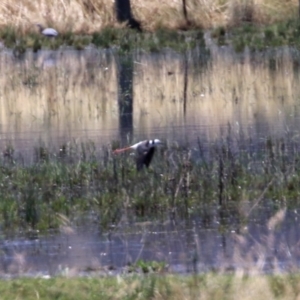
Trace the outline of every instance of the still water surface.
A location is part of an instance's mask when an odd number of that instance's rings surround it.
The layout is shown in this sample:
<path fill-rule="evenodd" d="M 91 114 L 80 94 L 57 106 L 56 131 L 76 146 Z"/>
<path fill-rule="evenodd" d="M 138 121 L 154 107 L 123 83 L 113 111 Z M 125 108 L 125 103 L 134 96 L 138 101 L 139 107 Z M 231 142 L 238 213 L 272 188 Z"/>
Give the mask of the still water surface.
<path fill-rule="evenodd" d="M 21 59 L 15 59 L 11 52 L 5 51 L 0 52 L 0 67 L 2 71 L 0 75 L 0 129 L 1 149 L 9 143 L 29 159 L 34 145 L 42 144 L 48 147 L 57 147 L 74 140 L 78 142 L 93 141 L 99 149 L 101 145 L 108 145 L 113 140 L 121 140 L 123 144 L 145 138 L 160 138 L 164 140 L 193 143 L 199 138 L 203 145 L 214 143 L 228 134 L 228 127 L 237 140 L 241 137 L 256 141 L 270 137 L 276 138 L 285 137 L 287 133 L 293 138 L 297 138 L 300 119 L 299 101 L 300 89 L 299 68 L 300 62 L 299 53 L 289 48 L 283 48 L 265 53 L 251 53 L 235 54 L 228 48 L 218 48 L 212 46 L 209 51 L 200 48 L 183 55 L 169 51 L 153 54 L 137 53 L 129 57 L 120 57 L 110 51 L 101 51 L 94 49 L 83 51 L 43 51 L 36 54 L 29 52 Z"/>
<path fill-rule="evenodd" d="M 291 147 L 299 149 L 300 101 L 300 53 L 290 48 L 282 48 L 262 53 L 248 53 L 236 54 L 228 47 L 216 47 L 210 44 L 209 49 L 198 48 L 184 54 L 175 53 L 170 50 L 154 54 L 138 52 L 128 57 L 121 57 L 110 51 L 100 51 L 92 48 L 84 51 L 42 51 L 36 54 L 29 52 L 21 59 L 16 59 L 10 51 L 1 51 L 0 56 L 0 147 L 2 151 L 10 144 L 14 147 L 15 153 L 30 163 L 33 159 L 33 147 L 41 145 L 56 149 L 67 143 L 92 141 L 100 152 L 101 146 L 108 145 L 114 140 L 120 140 L 122 144 L 148 138 L 159 138 L 168 142 L 187 143 L 192 147 L 199 141 L 206 150 L 229 136 L 239 149 L 250 151 L 265 144 L 267 138 L 282 139 L 294 143 Z M 39 238 L 0 239 L 0 272 L 3 277 L 9 274 L 56 274 L 67 269 L 77 275 L 90 269 L 108 272 L 108 266 L 120 268 L 139 259 L 150 260 L 162 260 L 170 264 L 170 269 L 178 272 L 203 271 L 213 268 L 219 269 L 236 268 L 251 269 L 257 271 L 283 271 L 299 265 L 299 217 L 297 209 L 279 211 L 280 215 L 274 215 L 275 208 L 271 204 L 257 207 L 245 223 L 232 221 L 227 231 L 222 231 L 217 213 L 209 222 L 197 220 L 188 224 L 119 224 L 108 233 L 103 233 L 96 228 L 65 228 L 61 233 Z"/>
<path fill-rule="evenodd" d="M 45 237 L 28 239 L 24 238 L 9 240 L 1 240 L 0 245 L 1 254 L 0 267 L 0 277 L 6 277 L 24 275 L 30 276 L 77 275 L 97 275 L 125 273 L 127 264 L 135 264 L 138 260 L 151 261 L 162 261 L 166 263 L 168 271 L 181 273 L 202 272 L 213 270 L 223 271 L 238 270 L 252 274 L 265 273 L 277 273 L 298 270 L 300 260 L 300 226 L 298 210 L 288 211 L 282 210 L 274 217 L 272 207 L 265 206 L 254 211 L 252 216 L 246 224 L 238 224 L 232 220 L 232 224 L 225 232 L 221 232 L 217 214 L 208 227 L 201 219 L 190 224 L 179 223 L 151 224 L 120 224 L 108 233 L 102 233 L 98 230 L 89 228 L 67 229 L 59 234 L 50 234 Z M 281 214 L 279 223 L 274 219 Z M 272 226 L 276 222 L 276 229 Z"/>

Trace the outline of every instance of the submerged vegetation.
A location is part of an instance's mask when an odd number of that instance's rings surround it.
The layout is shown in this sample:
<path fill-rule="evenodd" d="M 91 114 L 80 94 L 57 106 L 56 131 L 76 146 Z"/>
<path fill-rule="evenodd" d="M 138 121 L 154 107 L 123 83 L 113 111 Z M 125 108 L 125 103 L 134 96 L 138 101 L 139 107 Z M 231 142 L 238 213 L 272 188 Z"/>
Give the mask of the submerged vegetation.
<path fill-rule="evenodd" d="M 142 276 L 126 276 L 95 278 L 64 278 L 60 277 L 51 279 L 32 279 L 26 278 L 9 281 L 0 281 L 0 287 L 1 299 L 53 299 L 64 299 L 64 300 L 77 298 L 84 299 L 167 299 L 207 299 L 205 300 L 214 299 L 272 299 L 276 298 L 285 299 L 296 299 L 300 293 L 299 274 L 281 275 L 267 275 L 247 276 L 243 274 L 224 274 L 206 273 L 208 274 L 193 276 L 159 276 L 153 275 L 141 277 Z"/>
<path fill-rule="evenodd" d="M 299 205 L 300 197 L 298 186 L 300 176 L 299 153 L 290 153 L 290 147 L 283 141 L 275 141 L 268 139 L 259 149 L 246 152 L 241 149 L 234 149 L 232 144 L 228 141 L 206 153 L 199 142 L 199 149 L 169 145 L 159 150 L 150 169 L 137 172 L 132 156 L 126 155 L 114 156 L 108 148 L 104 149 L 100 155 L 92 144 L 72 145 L 64 145 L 55 153 L 44 147 L 38 147 L 35 151 L 35 163 L 27 165 L 15 159 L 13 148 L 9 146 L 0 162 L 0 184 L 1 188 L 0 221 L 5 232 L 12 232 L 21 228 L 25 230 L 37 229 L 41 231 L 59 227 L 67 218 L 73 225 L 80 225 L 91 221 L 106 230 L 110 225 L 117 224 L 126 217 L 127 222 L 151 220 L 190 220 L 203 217 L 204 223 L 210 219 L 207 207 L 216 207 L 220 214 L 220 221 L 224 229 L 235 219 L 237 225 L 248 218 L 252 210 L 259 202 L 268 201 L 276 210 L 282 207 L 295 207 Z M 248 202 L 251 209 L 246 212 L 241 207 Z"/>
<path fill-rule="evenodd" d="M 121 51 L 126 52 L 135 49 L 143 49 L 147 51 L 154 52 L 158 51 L 163 48 L 171 48 L 180 51 L 189 49 L 195 47 L 196 44 L 200 45 L 204 45 L 203 34 L 201 29 L 190 31 L 189 33 L 179 32 L 161 28 L 154 32 L 142 33 L 138 34 L 134 30 L 106 28 L 102 31 L 93 33 L 91 42 L 97 47 L 106 48 L 111 48 L 115 46 L 119 47 Z"/>
<path fill-rule="evenodd" d="M 76 35 L 71 32 L 62 33 L 57 37 L 53 38 L 49 38 L 42 36 L 38 33 L 29 33 L 25 35 L 21 35 L 13 27 L 5 27 L 0 30 L 0 39 L 2 39 L 7 47 L 13 48 L 16 56 L 20 56 L 29 48 L 36 52 L 42 48 L 58 49 L 61 46 L 71 46 L 78 50 L 82 50 L 86 47 L 92 44 L 97 47 L 104 48 L 116 48 L 120 50 L 120 52 L 129 52 L 135 49 L 142 49 L 151 52 L 155 52 L 165 48 L 171 48 L 178 51 L 183 51 L 195 47 L 195 45 L 203 45 L 204 43 L 202 30 L 197 29 L 187 32 L 179 32 L 162 28 L 154 32 L 137 33 L 137 32 L 131 29 L 121 28 L 105 28 L 101 31 L 94 32 L 92 35 L 82 34 L 84 35 Z"/>

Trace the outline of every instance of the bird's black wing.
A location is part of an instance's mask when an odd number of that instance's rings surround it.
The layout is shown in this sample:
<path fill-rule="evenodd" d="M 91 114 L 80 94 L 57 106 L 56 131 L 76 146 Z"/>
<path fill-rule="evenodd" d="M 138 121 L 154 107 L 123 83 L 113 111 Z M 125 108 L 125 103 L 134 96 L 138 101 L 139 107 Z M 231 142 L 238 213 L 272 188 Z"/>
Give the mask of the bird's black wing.
<path fill-rule="evenodd" d="M 155 151 L 155 147 L 152 147 L 148 149 L 143 151 L 139 151 L 137 154 L 136 165 L 137 163 L 137 169 L 138 171 L 142 169 L 143 165 L 146 165 L 147 168 L 150 164 L 153 157 Z"/>

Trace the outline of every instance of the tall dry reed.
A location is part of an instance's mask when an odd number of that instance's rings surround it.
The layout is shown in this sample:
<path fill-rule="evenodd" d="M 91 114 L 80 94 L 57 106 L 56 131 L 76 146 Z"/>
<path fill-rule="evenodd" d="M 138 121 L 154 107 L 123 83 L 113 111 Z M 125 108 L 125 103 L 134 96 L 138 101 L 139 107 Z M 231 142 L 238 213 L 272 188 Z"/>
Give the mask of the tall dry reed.
<path fill-rule="evenodd" d="M 76 33 L 89 33 L 100 30 L 105 27 L 110 26 L 117 26 L 114 11 L 114 2 L 101 0 L 73 0 L 69 1 L 59 0 L 50 1 L 46 0 L 28 1 L 30 0 L 16 1 L 4 0 L 0 6 L 0 27 L 10 25 L 15 27 L 19 30 L 24 33 L 35 30 L 34 25 L 37 22 L 50 26 L 56 27 L 60 32 L 72 31 Z M 298 0 L 288 0 L 284 1 L 276 0 L 187 0 L 187 15 L 191 25 L 205 28 L 209 28 L 219 26 L 235 25 L 243 21 L 261 23 L 270 23 L 275 21 L 282 20 L 296 15 L 298 4 Z M 182 1 L 161 1 L 155 0 L 146 2 L 141 0 L 132 0 L 131 4 L 133 12 L 136 18 L 141 21 L 144 29 L 153 30 L 158 27 L 179 28 L 183 28 L 187 25 L 183 14 Z"/>

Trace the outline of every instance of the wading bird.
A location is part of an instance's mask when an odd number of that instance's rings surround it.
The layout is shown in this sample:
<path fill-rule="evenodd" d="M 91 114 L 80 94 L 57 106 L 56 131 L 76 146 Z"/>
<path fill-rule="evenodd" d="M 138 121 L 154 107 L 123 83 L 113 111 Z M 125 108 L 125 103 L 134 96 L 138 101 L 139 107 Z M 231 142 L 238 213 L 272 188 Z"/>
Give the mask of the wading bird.
<path fill-rule="evenodd" d="M 143 167 L 144 164 L 147 168 L 150 164 L 154 154 L 156 146 L 162 144 L 162 143 L 159 139 L 155 139 L 153 140 L 145 140 L 137 143 L 131 146 L 119 149 L 114 150 L 113 153 L 116 154 L 129 150 L 135 150 L 136 152 L 136 161 L 137 171 L 140 171 Z"/>
<path fill-rule="evenodd" d="M 36 24 L 36 25 L 39 29 L 40 33 L 47 37 L 54 37 L 58 36 L 58 32 L 55 29 L 51 28 L 45 28 L 40 24 Z"/>

